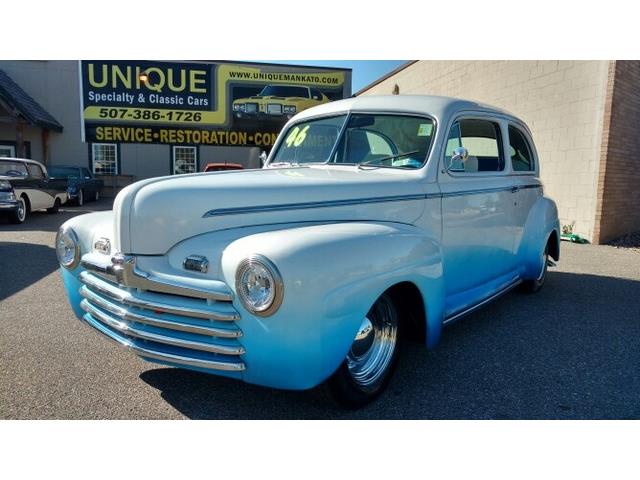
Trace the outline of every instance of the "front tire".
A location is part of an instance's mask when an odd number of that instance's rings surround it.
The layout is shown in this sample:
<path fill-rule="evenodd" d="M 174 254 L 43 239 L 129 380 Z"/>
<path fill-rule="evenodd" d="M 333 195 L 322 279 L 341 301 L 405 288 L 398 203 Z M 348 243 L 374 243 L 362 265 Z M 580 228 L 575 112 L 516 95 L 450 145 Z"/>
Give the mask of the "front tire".
<path fill-rule="evenodd" d="M 98 201 L 100 197 L 100 194 L 98 190 L 96 190 L 94 194 L 94 201 Z"/>
<path fill-rule="evenodd" d="M 542 261 L 541 270 L 537 278 L 523 281 L 521 285 L 521 291 L 528 293 L 536 293 L 541 289 L 545 282 L 547 274 L 548 266 L 549 249 L 548 242 L 543 251 L 541 261 Z"/>
<path fill-rule="evenodd" d="M 374 304 L 364 319 L 348 354 L 336 372 L 327 380 L 326 387 L 331 397 L 339 404 L 344 407 L 354 409 L 365 405 L 373 400 L 383 392 L 387 385 L 397 364 L 401 348 L 401 323 L 398 308 L 389 295 L 383 293 Z"/>
<path fill-rule="evenodd" d="M 52 214 L 54 214 L 58 212 L 61 205 L 61 202 L 59 198 L 56 198 L 53 206 L 47 209 L 47 213 Z"/>
<path fill-rule="evenodd" d="M 84 192 L 81 188 L 78 193 L 78 198 L 77 196 L 76 202 L 77 206 L 83 206 L 84 204 Z"/>
<path fill-rule="evenodd" d="M 16 211 L 9 213 L 9 221 L 14 224 L 22 224 L 26 219 L 28 208 L 26 203 L 23 197 L 18 198 L 18 208 Z"/>

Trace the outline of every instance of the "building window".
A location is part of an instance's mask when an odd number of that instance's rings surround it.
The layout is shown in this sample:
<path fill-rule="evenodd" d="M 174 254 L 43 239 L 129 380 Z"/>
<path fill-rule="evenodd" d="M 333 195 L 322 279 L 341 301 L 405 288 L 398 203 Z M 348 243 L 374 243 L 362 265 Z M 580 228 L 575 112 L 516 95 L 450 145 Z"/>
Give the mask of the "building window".
<path fill-rule="evenodd" d="M 0 144 L 0 157 L 15 157 L 15 147 L 11 145 L 4 145 Z"/>
<path fill-rule="evenodd" d="M 198 171 L 197 162 L 197 148 L 192 146 L 172 146 L 173 160 L 173 174 L 183 174 L 194 173 Z"/>
<path fill-rule="evenodd" d="M 94 143 L 92 146 L 92 167 L 94 174 L 118 175 L 118 170 L 117 145 L 115 144 Z"/>

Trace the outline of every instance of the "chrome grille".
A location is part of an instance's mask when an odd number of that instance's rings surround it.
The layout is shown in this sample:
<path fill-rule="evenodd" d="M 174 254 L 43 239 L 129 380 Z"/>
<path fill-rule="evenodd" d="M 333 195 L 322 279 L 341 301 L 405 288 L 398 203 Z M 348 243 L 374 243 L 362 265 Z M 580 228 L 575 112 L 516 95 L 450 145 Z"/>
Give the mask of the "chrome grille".
<path fill-rule="evenodd" d="M 166 285 L 162 292 L 148 291 L 119 285 L 115 277 L 102 273 L 85 270 L 78 275 L 82 285 L 79 292 L 82 298 L 80 306 L 85 312 L 83 319 L 92 326 L 120 344 L 131 349 L 140 356 L 173 364 L 218 370 L 241 371 L 246 368 L 240 357 L 245 351 L 239 340 L 243 333 L 234 322 L 240 318 L 230 301 L 217 300 L 168 294 Z M 89 266 L 83 261 L 84 267 Z"/>

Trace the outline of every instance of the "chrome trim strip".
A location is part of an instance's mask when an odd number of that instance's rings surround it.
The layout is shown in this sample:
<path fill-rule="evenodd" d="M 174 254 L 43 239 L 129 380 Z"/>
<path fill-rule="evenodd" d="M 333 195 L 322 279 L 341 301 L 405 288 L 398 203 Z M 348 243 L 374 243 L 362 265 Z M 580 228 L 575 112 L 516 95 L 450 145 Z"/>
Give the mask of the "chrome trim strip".
<path fill-rule="evenodd" d="M 232 346 L 209 344 L 210 343 L 180 339 L 163 335 L 147 332 L 131 327 L 126 323 L 120 321 L 101 311 L 95 307 L 85 299 L 81 301 L 80 306 L 84 311 L 88 313 L 95 319 L 124 334 L 145 340 L 171 345 L 183 348 L 204 351 L 212 353 L 231 355 L 240 355 L 245 353 L 243 346 Z"/>
<path fill-rule="evenodd" d="M 406 195 L 379 197 L 339 200 L 316 202 L 310 202 L 286 204 L 262 205 L 258 206 L 238 207 L 215 209 L 207 211 L 202 218 L 237 214 L 258 213 L 286 210 L 294 210 L 318 208 L 325 208 L 365 204 L 416 200 L 420 200 L 431 197 L 439 197 L 439 194 L 430 194 L 428 195 L 420 194 L 414 195 Z"/>
<path fill-rule="evenodd" d="M 96 277 L 85 271 L 79 274 L 79 280 L 91 289 L 95 290 L 119 302 L 136 307 L 151 310 L 155 310 L 179 315 L 205 319 L 211 319 L 225 321 L 234 321 L 240 319 L 239 315 L 236 311 L 228 312 L 213 311 L 206 308 L 198 308 L 182 306 L 177 306 L 155 301 L 141 299 L 134 296 L 128 292 L 112 285 Z"/>
<path fill-rule="evenodd" d="M 230 371 L 241 371 L 245 370 L 245 364 L 242 362 L 231 362 L 197 359 L 174 354 L 159 352 L 158 351 L 136 345 L 128 339 L 117 335 L 106 327 L 92 318 L 89 314 L 85 314 L 82 318 L 86 323 L 120 345 L 131 350 L 139 356 L 146 358 L 154 359 L 175 364 L 207 369 Z"/>
<path fill-rule="evenodd" d="M 108 301 L 91 291 L 84 285 L 79 291 L 80 295 L 91 303 L 94 304 L 121 319 L 126 321 L 142 323 L 162 328 L 222 338 L 237 338 L 242 336 L 242 330 L 229 330 L 212 327 L 192 325 L 172 320 L 164 320 L 132 312 L 125 308 L 119 306 Z"/>
<path fill-rule="evenodd" d="M 469 314 L 501 296 L 507 293 L 514 288 L 519 285 L 522 281 L 521 279 L 516 279 L 495 293 L 485 299 L 474 305 L 466 309 L 447 318 L 443 322 L 443 326 L 449 325 L 464 316 Z"/>
<path fill-rule="evenodd" d="M 514 193 L 519 190 L 533 188 L 539 188 L 542 186 L 534 183 L 529 185 L 512 185 L 504 187 L 489 188 L 483 189 L 478 189 L 455 192 L 449 192 L 440 194 L 443 198 L 459 196 L 471 195 L 487 193 L 493 193 L 505 191 L 510 191 Z"/>
<path fill-rule="evenodd" d="M 404 195 L 381 197 L 362 198 L 341 200 L 296 203 L 288 204 L 280 204 L 214 209 L 207 211 L 201 218 L 239 214 L 260 213 L 287 210 L 294 210 L 318 208 L 326 208 L 355 205 L 377 203 L 418 200 L 468 195 L 506 191 L 511 191 L 514 185 L 505 187 L 470 190 L 455 192 L 426 194 Z M 518 189 L 537 188 L 541 188 L 543 185 L 535 184 L 517 186 Z"/>
<path fill-rule="evenodd" d="M 155 274 L 141 271 L 137 266 L 135 256 L 116 254 L 107 261 L 97 259 L 91 254 L 86 254 L 82 256 L 81 264 L 85 269 L 99 273 L 114 276 L 118 283 L 133 288 L 177 295 L 181 295 L 195 298 L 224 301 L 232 301 L 233 296 L 227 285 L 223 282 L 216 280 L 186 277 L 181 280 L 177 279 L 167 278 L 160 274 Z"/>

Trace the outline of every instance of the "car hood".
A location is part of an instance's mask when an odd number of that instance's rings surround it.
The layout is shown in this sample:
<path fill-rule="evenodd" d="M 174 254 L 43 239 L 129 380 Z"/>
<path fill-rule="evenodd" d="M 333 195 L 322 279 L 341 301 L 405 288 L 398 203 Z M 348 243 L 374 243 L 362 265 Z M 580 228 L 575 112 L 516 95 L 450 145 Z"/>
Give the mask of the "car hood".
<path fill-rule="evenodd" d="M 418 176 L 405 170 L 379 169 L 358 169 L 354 167 L 331 167 L 319 166 L 218 172 L 157 178 L 138 182 L 122 190 L 114 202 L 114 238 L 116 248 L 123 253 L 148 255 L 163 254 L 180 241 L 208 232 L 253 225 L 300 223 L 318 223 L 338 221 L 390 221 L 412 223 L 422 215 L 424 191 Z"/>

